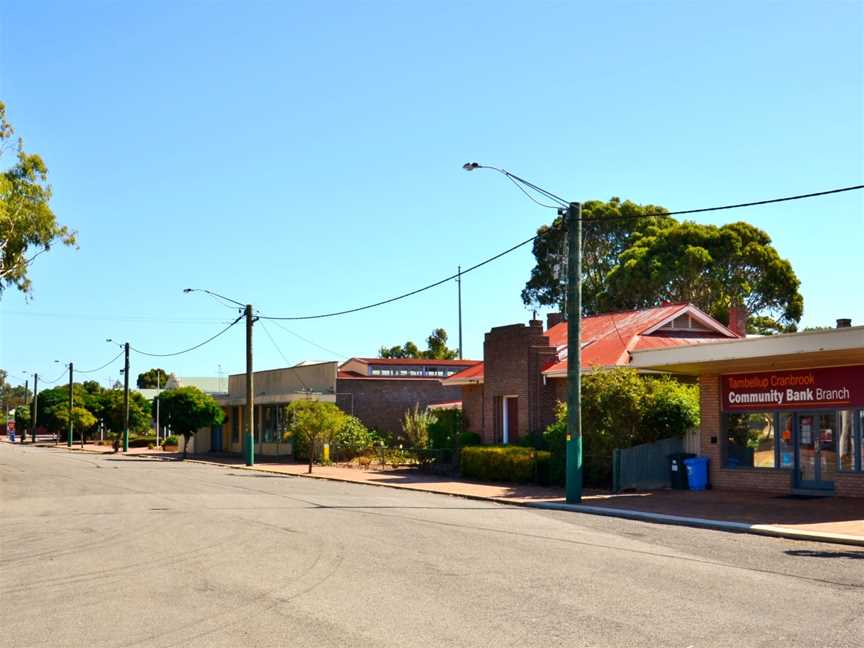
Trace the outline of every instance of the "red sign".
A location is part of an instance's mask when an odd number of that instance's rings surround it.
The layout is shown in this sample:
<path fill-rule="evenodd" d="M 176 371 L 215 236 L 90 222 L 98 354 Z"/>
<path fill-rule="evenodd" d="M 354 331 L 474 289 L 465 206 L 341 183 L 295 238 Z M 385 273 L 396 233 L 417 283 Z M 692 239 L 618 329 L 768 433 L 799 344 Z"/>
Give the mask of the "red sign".
<path fill-rule="evenodd" d="M 788 371 L 725 375 L 721 377 L 723 411 L 744 411 L 785 409 L 839 409 L 864 406 L 864 366 L 840 367 Z"/>

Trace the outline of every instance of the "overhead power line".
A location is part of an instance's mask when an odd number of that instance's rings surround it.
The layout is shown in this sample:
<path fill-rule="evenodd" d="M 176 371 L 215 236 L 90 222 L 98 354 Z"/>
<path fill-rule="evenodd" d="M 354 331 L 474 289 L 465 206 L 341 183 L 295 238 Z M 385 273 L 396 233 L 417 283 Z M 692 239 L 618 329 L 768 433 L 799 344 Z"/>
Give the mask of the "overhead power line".
<path fill-rule="evenodd" d="M 285 363 L 288 368 L 292 370 L 299 381 L 303 385 L 303 389 L 307 392 L 311 391 L 306 383 L 303 379 L 301 373 L 302 373 L 296 366 L 291 366 L 291 362 L 287 358 L 265 325 L 264 321 L 261 321 L 262 328 L 269 339 Z"/>
<path fill-rule="evenodd" d="M 475 270 L 519 249 L 536 240 L 539 236 L 534 236 L 461 271 L 417 289 L 386 299 L 358 307 L 320 314 L 296 316 L 274 316 L 258 315 L 262 319 L 280 321 L 292 321 L 328 318 L 355 313 L 392 303 L 437 287 Z M 629 220 L 659 216 L 668 216 L 726 210 L 798 200 L 863 189 L 863 184 L 829 190 L 799 195 L 712 207 L 668 212 L 660 212 L 630 216 L 612 217 L 599 219 L 581 218 L 582 221 L 592 223 L 614 220 Z M 504 172 L 506 176 L 515 182 L 521 182 L 533 189 L 541 192 L 548 197 L 566 204 L 562 199 L 508 172 Z"/>
<path fill-rule="evenodd" d="M 67 372 L 65 368 L 62 373 L 56 378 L 52 380 L 47 380 L 43 378 L 41 382 L 49 384 L 54 384 L 67 375 Z"/>
<path fill-rule="evenodd" d="M 279 323 L 278 321 L 272 321 L 273 324 L 284 331 L 306 343 L 332 355 L 343 358 L 349 358 L 350 356 L 328 348 L 321 345 L 301 335 Z"/>
<path fill-rule="evenodd" d="M 107 362 L 103 365 L 95 369 L 87 370 L 83 370 L 73 369 L 74 373 L 85 374 L 95 373 L 105 368 L 114 362 L 123 355 L 124 351 L 122 349 L 116 356 Z"/>
<path fill-rule="evenodd" d="M 244 317 L 241 315 L 223 329 L 214 335 L 200 343 L 191 347 L 176 352 L 159 354 L 160 353 L 151 353 L 143 351 L 131 346 L 130 349 L 142 355 L 153 357 L 169 357 L 181 355 L 190 352 L 199 348 L 218 338 L 239 322 Z"/>

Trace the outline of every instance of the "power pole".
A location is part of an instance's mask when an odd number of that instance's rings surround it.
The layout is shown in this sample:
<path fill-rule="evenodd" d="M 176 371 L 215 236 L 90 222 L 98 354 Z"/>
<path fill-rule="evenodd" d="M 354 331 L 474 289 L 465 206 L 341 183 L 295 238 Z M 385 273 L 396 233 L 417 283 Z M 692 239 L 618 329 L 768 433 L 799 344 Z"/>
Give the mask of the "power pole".
<path fill-rule="evenodd" d="M 69 362 L 69 376 L 68 399 L 68 416 L 67 447 L 72 448 L 73 430 L 73 420 L 72 416 L 73 410 L 73 363 Z"/>
<path fill-rule="evenodd" d="M 129 356 L 130 345 L 127 341 L 124 345 L 125 362 L 124 367 L 124 427 L 123 448 L 123 452 L 128 452 L 129 446 L 129 373 L 130 369 Z"/>
<path fill-rule="evenodd" d="M 29 379 L 25 379 L 25 385 L 24 404 L 28 404 L 29 398 Z M 18 430 L 21 440 L 22 445 L 26 440 L 26 429 L 23 429 L 19 431 Z"/>
<path fill-rule="evenodd" d="M 583 478 L 582 471 L 581 389 L 581 258 L 582 236 L 581 204 L 571 202 L 566 211 L 566 226 L 568 245 L 568 260 L 566 312 L 568 323 L 568 367 L 566 449 L 566 473 L 565 484 L 566 502 L 571 503 L 581 503 Z"/>
<path fill-rule="evenodd" d="M 246 401 L 244 445 L 246 466 L 254 466 L 254 402 L 253 379 L 253 312 L 251 304 L 245 305 L 246 331 Z"/>
<path fill-rule="evenodd" d="M 459 360 L 463 359 L 463 350 L 462 327 L 462 309 L 461 286 L 462 281 L 461 278 L 461 266 L 457 266 L 458 301 L 458 324 L 459 346 Z"/>
<path fill-rule="evenodd" d="M 34 387 L 33 408 L 31 418 L 31 431 L 32 443 L 36 443 L 38 413 L 38 373 L 34 373 Z"/>
<path fill-rule="evenodd" d="M 157 384 L 156 407 L 156 447 L 159 448 L 160 420 L 160 410 L 161 380 L 160 382 L 161 374 L 157 368 Z"/>

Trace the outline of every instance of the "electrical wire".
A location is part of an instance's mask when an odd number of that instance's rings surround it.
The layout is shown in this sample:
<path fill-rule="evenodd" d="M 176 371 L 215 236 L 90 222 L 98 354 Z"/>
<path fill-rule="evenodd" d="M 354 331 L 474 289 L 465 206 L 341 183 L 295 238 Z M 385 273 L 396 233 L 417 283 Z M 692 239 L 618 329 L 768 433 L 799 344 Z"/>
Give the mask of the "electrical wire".
<path fill-rule="evenodd" d="M 295 376 L 297 377 L 306 392 L 311 392 L 308 386 L 303 379 L 301 373 L 297 367 L 291 365 L 291 364 L 267 328 L 263 320 L 261 322 L 262 328 L 269 339 L 287 366 L 294 371 Z"/>
<path fill-rule="evenodd" d="M 43 380 L 41 382 L 49 384 L 54 384 L 56 383 L 67 374 L 65 368 L 64 371 L 56 378 L 52 380 L 41 379 Z"/>
<path fill-rule="evenodd" d="M 313 346 L 332 355 L 347 359 L 351 356 L 341 353 L 320 345 L 309 339 L 304 337 L 281 324 L 277 321 L 272 321 L 273 324 L 284 331 Z"/>
<path fill-rule="evenodd" d="M 323 314 L 299 316 L 272 316 L 260 315 L 261 319 L 289 321 L 320 319 L 350 314 L 389 304 L 426 291 L 444 284 L 502 257 L 536 240 L 540 236 L 534 236 L 462 271 L 417 289 L 383 300 L 363 306 Z M 837 189 L 744 203 L 739 203 L 714 207 L 668 212 L 660 212 L 630 216 L 612 217 L 600 219 L 591 219 L 581 218 L 582 222 L 596 223 L 615 220 L 629 220 L 659 216 L 667 216 L 725 210 L 798 200 L 863 189 L 864 185 L 855 185 Z M 508 172 L 489 166 L 509 177 L 524 183 L 533 189 L 540 191 L 556 200 L 564 202 L 562 199 Z"/>
<path fill-rule="evenodd" d="M 209 343 L 222 335 L 239 322 L 244 316 L 240 315 L 236 319 L 223 329 L 211 337 L 196 345 L 180 351 L 162 354 L 152 353 L 146 352 L 130 346 L 129 348 L 139 354 L 152 357 L 171 357 L 181 355 L 197 349 Z"/>
<path fill-rule="evenodd" d="M 415 295 L 453 280 L 460 276 L 479 268 L 534 241 L 538 236 L 534 236 L 498 254 L 457 273 L 433 283 L 398 296 L 363 306 L 336 312 L 305 316 L 280 317 L 260 315 L 260 319 L 287 321 L 305 320 L 326 318 L 358 312 L 384 305 Z"/>
<path fill-rule="evenodd" d="M 105 368 L 117 360 L 124 352 L 122 349 L 116 356 L 103 365 L 95 369 L 87 370 L 83 370 L 73 369 L 74 373 L 86 374 L 95 373 Z"/>

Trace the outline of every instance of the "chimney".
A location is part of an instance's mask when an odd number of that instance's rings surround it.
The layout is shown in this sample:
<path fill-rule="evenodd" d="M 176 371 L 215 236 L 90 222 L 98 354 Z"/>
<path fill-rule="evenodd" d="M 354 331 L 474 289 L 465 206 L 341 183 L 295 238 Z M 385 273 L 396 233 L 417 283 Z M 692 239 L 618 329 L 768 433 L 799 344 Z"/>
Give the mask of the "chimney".
<path fill-rule="evenodd" d="M 547 314 L 547 330 L 560 323 L 565 321 L 565 315 L 560 312 L 553 312 Z"/>
<path fill-rule="evenodd" d="M 848 318 L 841 318 L 836 320 L 836 328 L 840 329 L 841 328 L 847 328 L 852 326 L 852 321 Z"/>
<path fill-rule="evenodd" d="M 748 314 L 746 308 L 739 306 L 734 306 L 729 308 L 729 321 L 728 328 L 740 337 L 746 337 L 746 324 Z"/>

